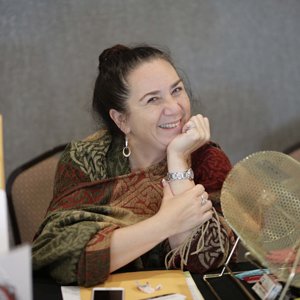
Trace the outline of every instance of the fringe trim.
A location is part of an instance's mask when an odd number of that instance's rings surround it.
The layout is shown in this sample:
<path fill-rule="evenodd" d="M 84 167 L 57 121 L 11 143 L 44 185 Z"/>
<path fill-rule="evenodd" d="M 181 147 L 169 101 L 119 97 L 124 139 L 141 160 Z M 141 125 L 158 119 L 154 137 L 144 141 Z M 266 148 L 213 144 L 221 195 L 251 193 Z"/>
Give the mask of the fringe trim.
<path fill-rule="evenodd" d="M 219 217 L 215 209 L 216 208 L 212 208 L 213 212 L 213 218 L 203 224 L 199 227 L 195 227 L 192 231 L 190 235 L 186 238 L 182 244 L 168 252 L 165 258 L 165 265 L 166 269 L 176 268 L 175 260 L 178 255 L 180 256 L 180 267 L 183 271 L 184 266 L 186 266 L 188 262 L 189 255 L 193 255 L 197 254 L 203 250 L 205 241 L 204 240 L 205 234 L 209 228 L 210 222 L 216 222 L 220 248 L 223 253 L 225 253 L 224 246 L 222 243 L 221 232 L 221 227 Z M 190 254 L 192 243 L 198 236 L 199 238 L 196 246 L 196 250 Z"/>

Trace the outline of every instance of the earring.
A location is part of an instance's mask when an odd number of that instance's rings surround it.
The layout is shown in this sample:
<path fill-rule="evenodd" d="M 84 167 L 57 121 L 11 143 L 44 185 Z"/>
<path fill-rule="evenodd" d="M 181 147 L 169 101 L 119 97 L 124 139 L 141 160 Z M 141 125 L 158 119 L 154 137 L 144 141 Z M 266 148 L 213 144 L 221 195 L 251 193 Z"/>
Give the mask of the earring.
<path fill-rule="evenodd" d="M 128 145 L 128 139 L 126 135 L 125 137 L 125 147 L 124 145 L 123 149 L 122 153 L 123 151 L 123 156 L 127 158 L 128 157 L 131 155 L 131 151 Z"/>

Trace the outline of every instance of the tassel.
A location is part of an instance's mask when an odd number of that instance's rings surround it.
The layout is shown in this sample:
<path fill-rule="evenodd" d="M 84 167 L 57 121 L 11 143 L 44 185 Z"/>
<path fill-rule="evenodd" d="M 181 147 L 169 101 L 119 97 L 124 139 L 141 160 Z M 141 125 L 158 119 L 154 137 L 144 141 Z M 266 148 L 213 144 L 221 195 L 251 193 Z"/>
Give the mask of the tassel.
<path fill-rule="evenodd" d="M 199 253 L 203 250 L 205 241 L 204 240 L 205 234 L 209 228 L 210 222 L 214 222 L 217 226 L 218 238 L 221 251 L 225 254 L 224 244 L 223 246 L 221 235 L 221 226 L 218 214 L 214 208 L 212 208 L 213 212 L 213 216 L 212 219 L 206 222 L 199 227 L 194 228 L 191 233 L 184 241 L 182 244 L 168 252 L 165 258 L 165 265 L 167 269 L 176 268 L 175 260 L 178 255 L 180 256 L 180 267 L 183 271 L 184 266 L 187 265 L 188 261 L 189 255 L 194 255 Z M 196 250 L 190 254 L 192 243 L 198 236 L 198 241 L 196 246 Z"/>

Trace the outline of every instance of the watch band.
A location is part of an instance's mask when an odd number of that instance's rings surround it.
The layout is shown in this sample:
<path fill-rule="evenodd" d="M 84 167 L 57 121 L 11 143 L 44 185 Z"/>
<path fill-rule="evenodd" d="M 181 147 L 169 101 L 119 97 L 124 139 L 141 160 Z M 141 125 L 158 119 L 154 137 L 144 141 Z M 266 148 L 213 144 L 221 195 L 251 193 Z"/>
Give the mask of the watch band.
<path fill-rule="evenodd" d="M 165 178 L 167 181 L 182 180 L 188 179 L 189 180 L 193 180 L 194 178 L 194 174 L 192 169 L 190 167 L 189 169 L 182 172 L 168 172 Z"/>

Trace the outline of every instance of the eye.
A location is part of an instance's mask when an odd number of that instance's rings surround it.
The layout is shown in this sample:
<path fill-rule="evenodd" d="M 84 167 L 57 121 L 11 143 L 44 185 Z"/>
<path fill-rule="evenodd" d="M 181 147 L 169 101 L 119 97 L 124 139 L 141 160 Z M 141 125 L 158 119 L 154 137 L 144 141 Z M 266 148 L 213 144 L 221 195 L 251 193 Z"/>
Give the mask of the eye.
<path fill-rule="evenodd" d="M 178 87 L 174 88 L 174 90 L 172 90 L 172 95 L 176 96 L 180 94 L 183 89 L 184 88 L 180 86 L 176 86 Z"/>
<path fill-rule="evenodd" d="M 160 98 L 158 97 L 152 97 L 148 99 L 147 102 L 147 103 L 151 103 L 155 102 Z"/>

